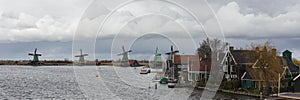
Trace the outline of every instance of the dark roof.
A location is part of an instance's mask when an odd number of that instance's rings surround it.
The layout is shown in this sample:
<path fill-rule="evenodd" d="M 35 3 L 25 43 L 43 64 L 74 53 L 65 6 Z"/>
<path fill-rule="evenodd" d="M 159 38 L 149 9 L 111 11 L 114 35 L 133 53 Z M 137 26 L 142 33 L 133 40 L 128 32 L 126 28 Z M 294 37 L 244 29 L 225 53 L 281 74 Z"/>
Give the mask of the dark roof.
<path fill-rule="evenodd" d="M 236 62 L 237 63 L 239 64 L 244 63 L 255 63 L 256 59 L 256 57 L 257 53 L 255 51 L 251 50 L 232 50 L 230 51 L 232 55 Z"/>

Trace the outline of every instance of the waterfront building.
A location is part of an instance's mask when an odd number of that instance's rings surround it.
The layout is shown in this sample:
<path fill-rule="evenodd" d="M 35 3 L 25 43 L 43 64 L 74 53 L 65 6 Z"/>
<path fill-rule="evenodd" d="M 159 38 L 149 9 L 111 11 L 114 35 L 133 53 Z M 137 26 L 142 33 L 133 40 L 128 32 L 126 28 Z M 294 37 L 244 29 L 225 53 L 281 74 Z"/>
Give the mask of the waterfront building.
<path fill-rule="evenodd" d="M 202 59 L 197 55 L 175 55 L 174 58 L 174 66 L 177 66 L 180 72 L 179 72 L 182 79 L 182 80 L 190 82 L 194 82 L 198 81 L 207 80 L 208 78 L 211 67 L 211 63 L 206 59 Z"/>

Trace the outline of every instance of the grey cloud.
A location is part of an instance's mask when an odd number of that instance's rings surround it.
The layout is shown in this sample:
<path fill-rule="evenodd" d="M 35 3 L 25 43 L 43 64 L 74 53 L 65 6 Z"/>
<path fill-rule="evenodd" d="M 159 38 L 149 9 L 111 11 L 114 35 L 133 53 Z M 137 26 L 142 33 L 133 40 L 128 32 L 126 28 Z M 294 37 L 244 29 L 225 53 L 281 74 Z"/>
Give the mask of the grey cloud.
<path fill-rule="evenodd" d="M 52 49 L 59 52 L 70 52 L 62 47 L 70 48 L 71 43 L 64 43 L 72 41 L 76 30 L 79 39 L 84 37 L 95 38 L 102 20 L 117 6 L 114 2 L 118 2 L 122 3 L 128 0 L 96 0 L 96 5 L 91 6 L 83 16 L 82 14 L 91 2 L 84 0 L 75 0 L 49 1 L 29 0 L 25 1 L 9 0 L 2 0 L 0 3 L 0 33 L 2 37 L 0 37 L 1 47 L 6 48 L 3 52 L 8 52 L 8 54 L 0 54 L 9 58 L 9 54 L 13 54 L 9 50 L 14 50 L 18 48 L 26 48 L 15 43 L 20 43 L 26 45 L 33 43 L 28 49 L 29 50 L 35 46 L 51 44 L 48 49 Z M 221 0 L 208 0 L 217 14 L 224 29 L 225 37 L 235 42 L 231 43 L 239 46 L 246 45 L 252 42 L 259 42 L 270 39 L 273 39 L 278 46 L 283 49 L 288 48 L 300 53 L 300 48 L 295 47 L 299 41 L 300 36 L 298 32 L 300 31 L 300 2 L 296 0 L 268 0 L 264 1 L 258 0 Z M 138 4 L 129 5 L 123 9 L 118 9 L 110 18 L 110 22 L 104 27 L 105 31 L 99 35 L 96 45 L 96 53 L 101 58 L 105 55 L 109 55 L 111 46 L 112 40 L 116 35 L 117 31 L 122 25 L 127 24 L 122 31 L 119 32 L 119 36 L 123 38 L 132 38 L 133 32 L 141 33 L 151 31 L 151 28 L 162 30 L 158 31 L 165 34 L 171 34 L 175 38 L 189 39 L 180 27 L 174 24 L 181 23 L 191 32 L 191 36 L 195 39 L 196 44 L 206 38 L 206 36 L 200 26 L 183 10 L 178 9 L 174 6 L 156 4 L 158 5 L 151 5 L 148 3 L 136 3 Z M 217 27 L 215 23 L 212 19 L 213 15 L 207 7 L 204 1 L 188 0 L 189 2 L 181 5 L 199 11 L 196 15 L 200 17 L 200 20 L 204 25 L 206 29 L 213 30 Z M 154 35 L 146 36 L 132 47 L 135 51 L 132 56 L 144 53 L 151 55 L 155 47 L 150 41 L 163 41 L 160 46 L 163 52 L 169 48 L 170 43 L 158 36 Z M 150 11 L 153 9 L 158 12 L 152 12 L 170 15 L 175 21 L 164 18 L 155 16 L 150 17 L 136 18 L 133 22 L 127 23 L 130 18 L 131 19 L 144 12 Z M 56 47 L 51 43 L 57 41 L 66 45 L 59 45 Z M 63 58 L 57 54 L 53 53 L 52 57 Z M 211 30 L 208 34 L 220 34 Z M 294 37 L 294 41 L 281 42 L 290 39 Z M 192 2 L 203 2 L 200 6 Z M 183 2 L 182 0 L 174 0 L 179 4 Z M 142 45 L 152 45 L 148 47 L 142 47 Z M 30 52 L 21 50 L 15 52 Z M 246 40 L 239 44 L 239 40 Z M 80 17 L 81 20 L 77 29 L 77 27 Z M 88 54 L 92 52 L 87 50 Z M 45 51 L 48 52 L 55 52 L 53 51 Z M 195 51 L 188 51 L 192 53 Z M 20 56 L 20 54 L 14 56 Z"/>

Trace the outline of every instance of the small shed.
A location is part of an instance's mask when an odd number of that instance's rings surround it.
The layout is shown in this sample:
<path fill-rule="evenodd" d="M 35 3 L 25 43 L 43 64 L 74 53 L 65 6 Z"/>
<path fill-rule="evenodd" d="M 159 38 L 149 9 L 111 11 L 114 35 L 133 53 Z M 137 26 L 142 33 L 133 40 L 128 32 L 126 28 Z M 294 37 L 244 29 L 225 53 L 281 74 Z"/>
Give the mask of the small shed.
<path fill-rule="evenodd" d="M 139 66 L 139 62 L 136 60 L 129 60 L 129 64 L 132 68 L 133 67 Z"/>

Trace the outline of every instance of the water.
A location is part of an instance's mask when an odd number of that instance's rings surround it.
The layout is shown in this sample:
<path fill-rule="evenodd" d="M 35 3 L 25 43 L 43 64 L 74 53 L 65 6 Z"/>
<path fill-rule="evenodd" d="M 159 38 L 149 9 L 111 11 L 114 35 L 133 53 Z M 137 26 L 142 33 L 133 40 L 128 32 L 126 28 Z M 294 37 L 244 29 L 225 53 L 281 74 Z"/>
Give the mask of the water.
<path fill-rule="evenodd" d="M 132 68 L 112 67 L 104 66 L 100 67 L 90 66 L 79 67 L 65 66 L 40 66 L 36 67 L 28 66 L 0 66 L 0 99 L 100 99 L 126 99 L 130 100 L 135 99 L 176 99 L 180 100 L 185 99 L 200 99 L 202 90 L 194 89 L 190 87 L 180 87 L 172 89 L 169 88 L 165 85 L 157 84 L 158 89 L 154 89 L 155 83 L 150 80 L 156 75 L 153 73 L 146 75 L 139 75 L 140 68 Z M 217 93 L 214 99 L 257 99 L 251 97 L 245 96 L 222 93 Z"/>

